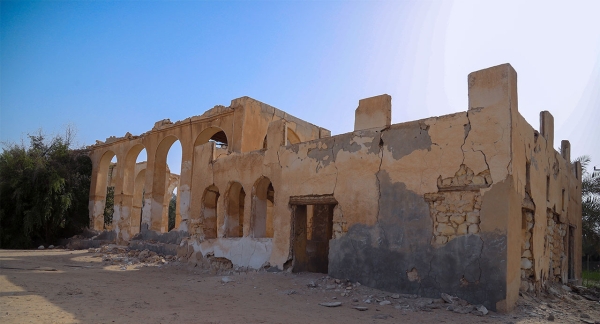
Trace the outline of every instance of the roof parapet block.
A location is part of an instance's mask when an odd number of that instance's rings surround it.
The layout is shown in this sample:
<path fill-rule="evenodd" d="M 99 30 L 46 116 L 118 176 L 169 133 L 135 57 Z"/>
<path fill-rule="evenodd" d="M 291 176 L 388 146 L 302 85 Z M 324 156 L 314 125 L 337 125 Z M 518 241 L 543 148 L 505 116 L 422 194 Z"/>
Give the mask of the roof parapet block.
<path fill-rule="evenodd" d="M 473 72 L 468 75 L 468 88 L 469 110 L 485 108 L 503 108 L 510 109 L 512 114 L 518 112 L 517 83 L 517 73 L 509 63 L 504 64 Z"/>
<path fill-rule="evenodd" d="M 384 128 L 391 125 L 391 96 L 386 94 L 381 95 L 359 100 L 359 105 L 355 112 L 355 124 L 354 131 L 373 128 Z"/>
<path fill-rule="evenodd" d="M 547 146 L 554 148 L 554 119 L 552 115 L 549 111 L 541 111 L 540 114 L 540 134 L 545 138 L 547 142 Z"/>

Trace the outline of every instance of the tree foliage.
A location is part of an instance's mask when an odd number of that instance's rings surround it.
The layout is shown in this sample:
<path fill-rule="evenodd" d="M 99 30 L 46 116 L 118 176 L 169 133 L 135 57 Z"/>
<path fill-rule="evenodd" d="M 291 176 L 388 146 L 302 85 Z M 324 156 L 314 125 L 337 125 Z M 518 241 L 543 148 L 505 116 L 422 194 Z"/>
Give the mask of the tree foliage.
<path fill-rule="evenodd" d="M 114 210 L 114 188 L 115 187 L 111 186 L 106 188 L 108 189 L 107 190 L 105 202 L 104 219 L 104 223 L 105 227 L 111 227 L 112 225 Z"/>
<path fill-rule="evenodd" d="M 55 244 L 59 238 L 73 235 L 89 225 L 88 204 L 92 162 L 84 151 L 71 148 L 74 135 L 71 128 L 67 128 L 65 135 L 50 138 L 41 131 L 34 135 L 28 135 L 30 145 L 20 144 L 4 144 L 0 159 L 0 248 L 29 248 L 41 243 Z"/>
<path fill-rule="evenodd" d="M 168 229 L 169 231 L 175 227 L 176 215 L 176 209 L 177 195 L 173 193 L 169 203 L 168 212 Z"/>
<path fill-rule="evenodd" d="M 582 223 L 583 245 L 583 254 L 598 256 L 600 253 L 600 171 L 593 169 L 590 173 L 589 169 L 591 160 L 588 156 L 582 156 L 577 159 L 582 165 Z"/>

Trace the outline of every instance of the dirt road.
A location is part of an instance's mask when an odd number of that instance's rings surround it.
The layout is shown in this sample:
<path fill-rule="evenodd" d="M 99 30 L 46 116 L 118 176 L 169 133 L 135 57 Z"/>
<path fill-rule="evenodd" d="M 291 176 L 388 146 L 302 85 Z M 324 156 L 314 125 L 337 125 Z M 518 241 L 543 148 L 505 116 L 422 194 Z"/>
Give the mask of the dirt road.
<path fill-rule="evenodd" d="M 581 314 L 589 315 L 592 323 L 594 318 L 600 319 L 598 303 L 585 300 L 572 302 L 556 299 L 547 302 L 522 299 L 518 310 L 510 314 L 489 313 L 485 316 L 455 313 L 446 309 L 448 305 L 438 300 L 400 296 L 312 273 L 295 274 L 284 272 L 273 273 L 261 272 L 234 273 L 225 276 L 156 257 L 154 263 L 132 263 L 126 254 L 119 256 L 83 251 L 53 250 L 0 250 L 0 323 L 422 323 L 530 323 L 544 321 L 552 313 L 556 322 L 581 322 Z M 340 307 L 325 307 L 318 304 L 326 302 L 342 302 Z M 362 312 L 356 306 L 368 308 Z"/>

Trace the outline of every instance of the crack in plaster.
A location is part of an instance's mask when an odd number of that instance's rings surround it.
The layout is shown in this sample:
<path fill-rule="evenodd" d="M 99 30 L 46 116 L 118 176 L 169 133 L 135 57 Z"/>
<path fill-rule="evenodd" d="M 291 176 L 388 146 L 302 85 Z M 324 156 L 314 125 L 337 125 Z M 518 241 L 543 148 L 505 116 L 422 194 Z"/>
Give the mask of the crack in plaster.
<path fill-rule="evenodd" d="M 464 164 L 465 158 L 464 150 L 463 148 L 470 133 L 471 129 L 471 124 L 469 116 L 469 112 L 467 111 L 466 115 L 468 122 L 466 125 L 464 125 L 466 129 L 466 126 L 468 126 L 463 142 L 463 143 L 461 146 L 461 151 L 463 155 L 463 159 L 461 163 L 462 164 Z"/>
<path fill-rule="evenodd" d="M 381 167 L 383 162 L 383 156 L 384 152 L 383 147 L 384 145 L 382 137 L 385 130 L 385 129 L 380 132 L 379 136 L 379 140 L 378 144 L 380 148 L 379 154 L 380 158 L 380 162 L 379 166 L 378 171 L 376 174 L 376 178 L 378 191 L 378 202 L 377 213 L 376 217 L 378 223 L 379 222 L 379 218 L 381 206 L 381 181 L 379 177 L 381 171 Z"/>
<path fill-rule="evenodd" d="M 481 236 L 479 234 L 479 239 L 481 240 L 482 244 L 480 252 L 478 257 L 477 258 L 479 270 L 479 273 L 478 282 L 481 282 L 482 271 L 481 266 L 481 255 L 482 257 L 485 242 Z"/>
<path fill-rule="evenodd" d="M 335 137 L 333 138 L 332 153 L 332 158 L 333 166 L 334 166 L 336 170 L 335 174 L 336 174 L 335 182 L 334 183 L 334 187 L 332 191 L 332 193 L 335 197 L 335 192 L 337 185 L 339 171 L 336 164 L 336 157 L 334 153 L 335 141 Z"/>

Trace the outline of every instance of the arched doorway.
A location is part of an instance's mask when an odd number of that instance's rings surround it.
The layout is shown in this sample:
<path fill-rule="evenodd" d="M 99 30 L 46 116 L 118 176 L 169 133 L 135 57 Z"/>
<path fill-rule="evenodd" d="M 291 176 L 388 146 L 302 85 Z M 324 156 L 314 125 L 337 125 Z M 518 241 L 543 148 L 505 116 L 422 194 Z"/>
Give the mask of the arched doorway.
<path fill-rule="evenodd" d="M 232 182 L 226 196 L 227 198 L 226 206 L 225 229 L 225 237 L 243 237 L 244 211 L 246 194 L 242 186 L 239 182 Z"/>
<path fill-rule="evenodd" d="M 219 189 L 214 184 L 205 189 L 202 200 L 202 207 L 201 216 L 203 220 L 203 230 L 205 239 L 210 239 L 217 238 L 217 217 L 218 213 L 217 208 L 218 204 L 218 200 L 220 196 Z"/>
<path fill-rule="evenodd" d="M 275 191 L 269 178 L 265 177 L 262 177 L 257 180 L 253 188 L 252 204 L 251 227 L 252 236 L 256 238 L 273 237 L 273 218 L 274 196 Z"/>

